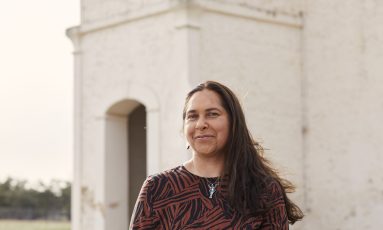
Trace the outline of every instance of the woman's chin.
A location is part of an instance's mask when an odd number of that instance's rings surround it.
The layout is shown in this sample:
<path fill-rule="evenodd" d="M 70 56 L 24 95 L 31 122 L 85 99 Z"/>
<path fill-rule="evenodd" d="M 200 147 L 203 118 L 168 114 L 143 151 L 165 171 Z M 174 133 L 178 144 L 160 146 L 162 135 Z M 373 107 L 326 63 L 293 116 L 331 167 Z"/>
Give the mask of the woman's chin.
<path fill-rule="evenodd" d="M 214 155 L 216 151 L 215 152 L 215 148 L 209 147 L 196 147 L 195 149 L 195 153 L 201 155 L 206 155 L 206 156 L 210 155 Z"/>

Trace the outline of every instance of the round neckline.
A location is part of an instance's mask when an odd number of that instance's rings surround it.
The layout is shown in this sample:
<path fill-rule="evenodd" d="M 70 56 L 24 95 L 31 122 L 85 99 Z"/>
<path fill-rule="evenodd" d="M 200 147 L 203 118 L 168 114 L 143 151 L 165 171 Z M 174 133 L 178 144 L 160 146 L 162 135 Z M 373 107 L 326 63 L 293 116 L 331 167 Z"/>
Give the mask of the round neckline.
<path fill-rule="evenodd" d="M 197 178 L 202 179 L 208 180 L 212 180 L 220 178 L 219 176 L 215 177 L 205 177 L 197 175 L 191 172 L 190 172 L 182 163 L 181 168 L 187 172 L 189 174 Z"/>

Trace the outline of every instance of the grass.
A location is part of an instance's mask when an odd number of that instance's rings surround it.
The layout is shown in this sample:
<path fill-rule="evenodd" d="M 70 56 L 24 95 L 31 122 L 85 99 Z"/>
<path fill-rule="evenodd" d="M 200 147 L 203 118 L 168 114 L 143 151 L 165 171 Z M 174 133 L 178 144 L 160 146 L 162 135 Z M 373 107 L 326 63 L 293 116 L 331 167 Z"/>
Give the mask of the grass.
<path fill-rule="evenodd" d="M 70 230 L 70 222 L 52 221 L 40 221 L 42 220 L 36 221 L 35 221 L 13 220 L 0 220 L 0 230 Z"/>

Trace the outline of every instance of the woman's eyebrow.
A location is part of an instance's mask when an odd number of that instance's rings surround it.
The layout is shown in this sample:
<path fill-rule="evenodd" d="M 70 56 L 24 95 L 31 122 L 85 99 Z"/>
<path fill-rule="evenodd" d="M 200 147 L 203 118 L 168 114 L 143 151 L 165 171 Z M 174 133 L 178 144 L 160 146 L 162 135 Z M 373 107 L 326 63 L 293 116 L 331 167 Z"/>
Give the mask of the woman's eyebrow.
<path fill-rule="evenodd" d="M 212 107 L 214 108 L 209 108 L 205 109 L 206 112 L 215 111 L 222 111 L 218 108 Z M 193 109 L 188 111 L 187 110 L 186 114 L 195 113 L 197 113 L 197 110 Z"/>
<path fill-rule="evenodd" d="M 216 110 L 216 111 L 220 111 L 220 109 L 218 108 L 207 108 L 209 109 L 204 110 L 208 112 Z"/>
<path fill-rule="evenodd" d="M 197 111 L 195 110 L 190 110 L 186 112 L 186 114 L 195 113 L 197 113 Z"/>

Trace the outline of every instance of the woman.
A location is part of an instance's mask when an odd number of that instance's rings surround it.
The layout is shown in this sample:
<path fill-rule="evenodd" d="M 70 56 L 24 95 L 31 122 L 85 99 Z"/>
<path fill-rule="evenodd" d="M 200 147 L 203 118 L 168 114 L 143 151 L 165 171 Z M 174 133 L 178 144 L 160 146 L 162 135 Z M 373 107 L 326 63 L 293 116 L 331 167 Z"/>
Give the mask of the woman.
<path fill-rule="evenodd" d="M 130 228 L 135 229 L 273 229 L 277 230 L 289 228 L 289 223 L 293 224 L 304 217 L 299 207 L 287 198 L 286 192 L 291 192 L 294 188 L 290 182 L 279 177 L 267 160 L 262 157 L 263 150 L 252 138 L 247 127 L 243 111 L 237 98 L 229 88 L 217 82 L 207 81 L 194 89 L 187 95 L 183 112 L 184 130 L 188 145 L 192 152 L 192 158 L 180 166 L 147 178 L 143 185 L 132 216 Z"/>

